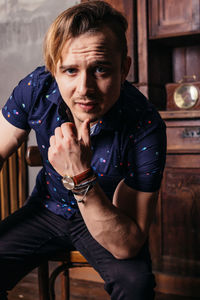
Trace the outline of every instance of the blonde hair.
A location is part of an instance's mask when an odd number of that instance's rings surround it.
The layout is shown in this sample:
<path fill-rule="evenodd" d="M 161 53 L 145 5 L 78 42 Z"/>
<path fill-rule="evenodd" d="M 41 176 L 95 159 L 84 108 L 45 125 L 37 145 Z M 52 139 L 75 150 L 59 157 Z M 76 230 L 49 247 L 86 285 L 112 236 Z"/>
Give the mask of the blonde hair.
<path fill-rule="evenodd" d="M 56 66 L 58 62 L 61 57 L 61 53 L 65 43 L 68 39 L 72 38 L 77 37 L 82 34 L 91 31 L 99 31 L 103 30 L 103 27 L 108 26 L 116 36 L 119 50 L 122 54 L 122 61 L 126 58 L 127 54 L 127 47 L 126 32 L 128 25 L 126 18 L 119 12 L 107 3 L 103 1 L 90 1 L 88 2 L 84 2 L 74 6 L 62 12 L 55 20 L 51 25 L 48 30 L 45 37 L 43 50 L 46 69 L 54 75 L 56 70 Z"/>

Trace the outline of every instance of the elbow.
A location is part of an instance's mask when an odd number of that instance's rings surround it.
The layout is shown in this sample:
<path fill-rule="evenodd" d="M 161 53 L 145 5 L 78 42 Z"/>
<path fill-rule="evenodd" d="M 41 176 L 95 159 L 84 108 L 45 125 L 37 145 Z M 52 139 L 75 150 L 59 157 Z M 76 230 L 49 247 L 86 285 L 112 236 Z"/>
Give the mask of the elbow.
<path fill-rule="evenodd" d="M 137 247 L 127 247 L 123 249 L 117 250 L 115 254 L 114 252 L 113 255 L 116 259 L 120 260 L 124 260 L 133 258 L 137 256 L 140 251 L 142 247 L 143 246 Z"/>
<path fill-rule="evenodd" d="M 113 254 L 114 257 L 119 260 L 124 260 L 133 258 L 137 256 L 141 250 L 146 240 L 147 239 L 143 236 L 140 240 L 134 241 L 132 240 L 129 244 L 127 241 L 126 245 L 121 246 L 123 247 L 118 247 L 114 253 Z"/>

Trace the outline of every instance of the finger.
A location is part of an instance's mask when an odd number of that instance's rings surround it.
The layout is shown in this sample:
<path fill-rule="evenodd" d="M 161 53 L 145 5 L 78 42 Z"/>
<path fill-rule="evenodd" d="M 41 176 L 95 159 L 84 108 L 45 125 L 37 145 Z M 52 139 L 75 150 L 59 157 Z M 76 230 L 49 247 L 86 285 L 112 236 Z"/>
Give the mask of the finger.
<path fill-rule="evenodd" d="M 71 138 L 77 140 L 77 132 L 75 124 L 70 122 L 65 122 L 67 123 L 63 123 L 61 126 L 62 133 L 65 138 Z"/>
<path fill-rule="evenodd" d="M 55 127 L 55 135 L 56 139 L 59 138 L 57 139 L 62 139 L 63 137 L 63 135 L 61 127 L 57 127 L 56 129 Z"/>
<path fill-rule="evenodd" d="M 86 145 L 90 146 L 90 120 L 88 119 L 86 119 L 82 124 L 81 126 L 80 137 L 85 145 Z"/>
<path fill-rule="evenodd" d="M 56 140 L 54 135 L 50 137 L 49 142 L 50 146 L 54 146 L 56 144 Z"/>

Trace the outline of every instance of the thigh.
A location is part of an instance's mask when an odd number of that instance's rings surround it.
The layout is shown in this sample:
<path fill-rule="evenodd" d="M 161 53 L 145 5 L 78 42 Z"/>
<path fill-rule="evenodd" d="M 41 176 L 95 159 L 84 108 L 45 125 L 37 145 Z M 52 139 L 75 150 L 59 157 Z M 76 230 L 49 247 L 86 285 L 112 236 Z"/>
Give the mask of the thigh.
<path fill-rule="evenodd" d="M 50 212 L 38 201 L 32 201 L 11 215 L 0 223 L 0 289 L 2 285 L 4 288 L 11 289 L 20 279 L 34 268 L 40 264 L 43 259 L 48 257 L 47 255 L 55 251 L 72 246 L 68 233 L 68 223 L 65 219 Z"/>
<path fill-rule="evenodd" d="M 51 252 L 51 241 L 55 240 L 55 244 L 62 245 L 62 247 L 66 245 L 70 242 L 68 232 L 68 221 L 61 217 L 54 214 L 47 209 L 42 205 L 40 201 L 32 201 L 14 213 L 9 216 L 4 220 L 0 224 L 0 256 L 4 255 L 10 257 L 15 254 L 19 251 L 19 255 L 28 255 L 34 253 L 42 252 L 46 244 L 49 244 L 50 250 Z M 56 242 L 60 238 L 61 242 Z"/>

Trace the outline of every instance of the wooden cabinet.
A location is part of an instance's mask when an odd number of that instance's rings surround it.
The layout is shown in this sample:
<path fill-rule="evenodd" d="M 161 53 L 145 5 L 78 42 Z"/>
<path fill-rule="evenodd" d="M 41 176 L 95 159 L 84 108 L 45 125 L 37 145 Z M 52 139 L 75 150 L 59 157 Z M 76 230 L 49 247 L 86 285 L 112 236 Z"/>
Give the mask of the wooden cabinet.
<path fill-rule="evenodd" d="M 161 190 L 159 199 L 155 221 L 151 228 L 150 241 L 153 265 L 157 279 L 158 284 L 157 288 L 160 292 L 197 298 L 200 299 L 200 195 L 200 112 L 196 111 L 184 112 L 186 111 L 172 112 L 161 112 L 161 115 L 165 121 L 167 126 L 167 153 L 166 166 Z"/>
<path fill-rule="evenodd" d="M 167 36 L 186 34 L 200 31 L 200 13 L 199 15 L 200 7 L 200 0 L 181 0 L 177 1 L 171 0 L 148 0 L 149 12 L 149 38 L 157 38 Z"/>

